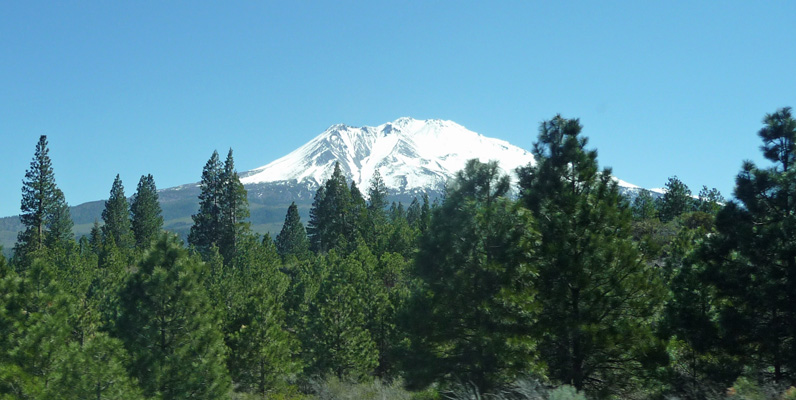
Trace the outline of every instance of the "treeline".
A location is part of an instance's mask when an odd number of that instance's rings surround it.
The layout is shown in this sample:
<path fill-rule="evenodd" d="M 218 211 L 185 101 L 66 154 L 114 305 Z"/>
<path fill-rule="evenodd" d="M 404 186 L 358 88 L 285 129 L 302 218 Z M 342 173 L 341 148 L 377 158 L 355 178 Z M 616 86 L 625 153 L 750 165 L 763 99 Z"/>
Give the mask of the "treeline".
<path fill-rule="evenodd" d="M 736 182 L 735 200 L 726 201 L 717 190 L 704 187 L 696 197 L 678 178 L 670 178 L 660 199 L 643 190 L 632 200 L 622 195 L 609 169 L 599 169 L 596 150 L 589 150 L 578 120 L 556 117 L 542 123 L 533 151 L 537 163 L 517 169 L 519 197 L 496 163 L 471 160 L 433 205 L 426 195 L 406 206 L 388 202 L 386 186 L 377 172 L 364 193 L 335 166 L 330 178 L 318 189 L 305 229 L 294 203 L 288 208 L 283 228 L 275 238 L 252 233 L 247 201 L 230 152 L 223 163 L 215 151 L 202 172 L 200 203 L 186 244 L 165 231 L 153 176 L 142 176 L 129 203 L 117 175 L 101 217 L 88 236 L 75 241 L 64 195 L 56 186 L 45 137 L 41 138 L 24 181 L 21 220 L 24 226 L 10 260 L 0 259 L 0 398 L 19 399 L 329 398 L 322 382 L 345 383 L 351 389 L 375 381 L 399 387 L 402 398 L 448 398 L 491 394 L 495 398 L 725 398 L 796 398 L 796 229 L 796 123 L 788 107 L 766 116 L 760 134 L 768 168 L 745 162 Z"/>

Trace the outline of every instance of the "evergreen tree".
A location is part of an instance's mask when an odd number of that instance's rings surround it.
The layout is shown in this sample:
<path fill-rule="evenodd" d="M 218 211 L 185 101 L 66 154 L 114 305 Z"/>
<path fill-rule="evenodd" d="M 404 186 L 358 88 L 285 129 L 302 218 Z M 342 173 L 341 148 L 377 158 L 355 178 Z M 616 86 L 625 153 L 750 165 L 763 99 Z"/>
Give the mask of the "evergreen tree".
<path fill-rule="evenodd" d="M 247 193 L 235 169 L 232 149 L 230 149 L 223 168 L 220 179 L 221 189 L 220 207 L 221 215 L 218 244 L 220 252 L 224 258 L 226 264 L 230 264 L 237 252 L 238 245 L 244 235 L 250 234 L 250 225 L 246 220 L 250 215 L 248 204 Z"/>
<path fill-rule="evenodd" d="M 581 126 L 577 119 L 570 120 L 558 116 L 541 124 L 539 137 L 533 148 L 536 164 L 518 168 L 522 199 L 536 219 L 541 235 L 539 274 L 537 282 L 539 303 L 543 310 L 538 323 L 541 355 L 549 370 L 549 376 L 559 382 L 573 385 L 579 390 L 586 389 L 599 396 L 609 393 L 620 393 L 642 369 L 651 349 L 656 348 L 650 324 L 660 304 L 662 292 L 656 273 L 644 260 L 637 246 L 633 243 L 630 229 L 631 215 L 608 168 L 598 173 L 596 150 L 586 150 L 587 139 L 580 136 Z"/>
<path fill-rule="evenodd" d="M 89 244 L 91 248 L 92 252 L 98 256 L 101 254 L 103 244 L 102 237 L 102 231 L 99 222 L 95 218 L 95 220 L 89 235 Z"/>
<path fill-rule="evenodd" d="M 352 203 L 351 192 L 338 163 L 335 163 L 333 174 L 325 183 L 323 187 L 318 189 L 310 214 L 310 220 L 307 228 L 311 249 L 318 253 L 324 253 L 336 248 L 343 249 L 354 239 L 356 224 L 356 219 L 352 209 Z"/>
<path fill-rule="evenodd" d="M 360 244 L 354 252 L 347 257 L 339 256 L 336 250 L 332 250 L 318 260 L 313 278 L 318 282 L 317 291 L 308 303 L 308 313 L 302 343 L 309 366 L 309 372 L 323 376 L 331 374 L 340 378 L 359 380 L 372 373 L 378 362 L 377 348 L 370 333 L 367 328 L 368 304 L 373 299 L 365 298 L 369 283 L 368 278 L 375 267 L 375 259 L 365 246 Z"/>
<path fill-rule="evenodd" d="M 418 227 L 421 233 L 425 233 L 430 223 L 431 212 L 431 208 L 429 204 L 429 198 L 428 193 L 424 192 L 423 195 L 423 203 L 421 207 L 421 213 Z"/>
<path fill-rule="evenodd" d="M 363 238 L 364 238 L 371 234 L 371 216 L 367 204 L 355 182 L 352 181 L 349 188 L 351 196 L 351 223 L 350 241 L 353 242 L 357 240 L 357 236 Z"/>
<path fill-rule="evenodd" d="M 649 190 L 642 189 L 633 201 L 632 206 L 632 213 L 634 220 L 639 221 L 656 218 L 657 212 L 654 199 Z"/>
<path fill-rule="evenodd" d="M 0 283 L 0 293 L 3 297 L 0 306 L 0 398 L 40 398 L 48 380 L 54 371 L 53 367 L 57 356 L 70 341 L 70 328 L 69 317 L 72 313 L 70 298 L 61 290 L 57 282 L 55 268 L 52 263 L 42 258 L 34 258 L 22 277 L 6 268 L 2 272 Z"/>
<path fill-rule="evenodd" d="M 719 345 L 720 329 L 718 325 L 718 303 L 709 279 L 705 279 L 707 265 L 703 260 L 703 242 L 716 233 L 713 217 L 700 211 L 683 215 L 684 219 L 675 237 L 671 239 L 663 263 L 669 294 L 666 301 L 660 327 L 660 336 L 669 340 L 670 363 L 668 381 L 670 393 L 678 397 L 695 398 L 706 398 L 710 393 L 730 386 L 736 377 L 740 366 L 731 354 L 722 350 Z"/>
<path fill-rule="evenodd" d="M 270 393 L 285 387 L 287 383 L 293 380 L 301 369 L 298 361 L 299 345 L 294 333 L 288 330 L 284 305 L 289 284 L 289 278 L 280 271 L 280 259 L 273 241 L 268 235 L 259 243 L 255 236 L 249 235 L 241 244 L 244 257 L 240 265 L 247 267 L 236 269 L 225 279 L 232 282 L 230 289 L 239 293 L 230 310 L 227 341 L 230 351 L 228 362 L 235 385 L 241 390 L 260 394 L 264 398 Z"/>
<path fill-rule="evenodd" d="M 691 196 L 691 190 L 675 176 L 670 178 L 665 186 L 665 192 L 660 203 L 660 218 L 662 222 L 668 222 L 683 214 L 694 210 L 694 200 Z"/>
<path fill-rule="evenodd" d="M 410 226 L 414 227 L 418 227 L 420 222 L 421 216 L 421 206 L 419 201 L 416 196 L 412 201 L 407 209 L 407 221 Z"/>
<path fill-rule="evenodd" d="M 789 108 L 784 108 L 764 117 L 764 127 L 757 133 L 763 141 L 763 154 L 773 165 L 767 168 L 762 168 L 749 161 L 745 162 L 736 179 L 735 195 L 739 203 L 731 201 L 716 215 L 717 234 L 710 238 L 704 258 L 708 263 L 704 277 L 715 288 L 720 306 L 718 318 L 722 333 L 722 347 L 731 354 L 741 357 L 750 368 L 763 373 L 778 383 L 793 383 L 796 379 L 796 241 L 796 184 L 796 123 Z"/>
<path fill-rule="evenodd" d="M 20 260 L 25 258 L 26 254 L 43 248 L 60 246 L 73 239 L 72 229 L 73 225 L 63 193 L 56 185 L 51 161 L 46 136 L 41 136 L 37 144 L 33 160 L 23 182 L 20 221 L 24 228 L 18 237 L 18 242 L 15 248 L 15 254 Z"/>
<path fill-rule="evenodd" d="M 205 265 L 187 252 L 175 236 L 163 234 L 154 244 L 126 284 L 121 293 L 122 311 L 117 326 L 117 332 L 131 356 L 130 374 L 138 379 L 146 397 L 158 395 L 162 399 L 187 398 L 221 398 L 227 395 L 230 385 L 229 376 L 226 368 L 224 339 L 217 327 L 218 322 L 206 292 L 201 284 L 200 277 L 204 275 Z"/>
<path fill-rule="evenodd" d="M 509 382 L 534 369 L 534 342 L 531 335 L 537 313 L 534 297 L 535 264 L 534 253 L 538 236 L 529 213 L 507 198 L 510 185 L 508 177 L 501 174 L 495 161 L 484 165 L 477 160 L 470 160 L 447 191 L 447 198 L 433 214 L 431 225 L 421 241 L 421 246 L 413 271 L 420 281 L 411 298 L 405 325 L 411 334 L 411 345 L 406 360 L 409 383 L 413 386 L 425 386 L 434 380 L 470 382 L 482 392 Z"/>
<path fill-rule="evenodd" d="M 370 181 L 370 185 L 368 189 L 368 194 L 369 202 L 368 207 L 371 212 L 379 213 L 383 213 L 388 204 L 386 198 L 389 193 L 378 169 L 376 169 L 373 176 Z"/>
<path fill-rule="evenodd" d="M 709 189 L 704 184 L 698 195 L 697 208 L 698 211 L 714 215 L 717 214 L 725 202 L 725 200 L 717 188 Z"/>
<path fill-rule="evenodd" d="M 133 197 L 130 208 L 130 212 L 132 219 L 132 229 L 136 248 L 141 249 L 148 248 L 150 244 L 159 234 L 163 226 L 163 219 L 157 189 L 152 175 L 148 174 L 140 178 L 136 192 Z"/>
<path fill-rule="evenodd" d="M 103 237 L 107 240 L 112 239 L 116 246 L 122 249 L 126 249 L 132 247 L 132 234 L 130 216 L 130 212 L 127 199 L 124 193 L 124 189 L 121 179 L 117 173 L 111 189 L 109 198 L 105 203 L 105 207 L 102 213 L 102 217 L 104 224 L 102 228 Z"/>
<path fill-rule="evenodd" d="M 83 399 L 143 399 L 141 392 L 134 380 L 129 377 L 125 368 L 128 356 L 122 345 L 118 340 L 111 338 L 104 333 L 98 333 L 83 344 L 74 342 L 64 348 L 57 356 L 52 372 L 42 398 Z"/>
<path fill-rule="evenodd" d="M 282 229 L 276 238 L 276 246 L 279 253 L 283 258 L 292 255 L 300 259 L 306 256 L 309 250 L 309 244 L 305 228 L 301 222 L 296 203 L 292 202 L 288 209 Z"/>
<path fill-rule="evenodd" d="M 215 150 L 203 169 L 202 178 L 200 184 L 201 192 L 199 196 L 199 211 L 192 216 L 194 224 L 191 228 L 187 241 L 198 250 L 200 254 L 206 256 L 213 245 L 218 246 L 221 235 L 222 218 L 222 193 L 223 189 L 222 178 L 223 172 L 217 151 Z"/>

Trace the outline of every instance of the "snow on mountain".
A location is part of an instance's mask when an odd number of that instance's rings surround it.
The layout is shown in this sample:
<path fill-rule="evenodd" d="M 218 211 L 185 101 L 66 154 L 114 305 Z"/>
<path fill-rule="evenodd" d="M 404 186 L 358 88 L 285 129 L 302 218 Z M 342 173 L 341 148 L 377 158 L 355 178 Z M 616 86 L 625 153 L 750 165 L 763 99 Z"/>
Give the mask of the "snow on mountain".
<path fill-rule="evenodd" d="M 477 158 L 484 162 L 496 159 L 504 172 L 512 172 L 517 167 L 534 161 L 531 153 L 502 140 L 485 137 L 451 121 L 401 118 L 375 127 L 352 127 L 340 124 L 332 126 L 306 144 L 287 155 L 264 166 L 241 174 L 241 180 L 244 185 L 261 183 L 284 182 L 309 183 L 315 185 L 321 185 L 331 174 L 335 161 L 339 161 L 342 171 L 361 188 L 366 188 L 377 168 L 388 188 L 400 191 L 430 188 L 440 188 L 464 166 L 467 160 Z"/>
<path fill-rule="evenodd" d="M 417 189 L 439 189 L 460 170 L 465 166 L 467 160 L 477 158 L 483 162 L 497 160 L 504 173 L 513 175 L 517 167 L 535 162 L 533 155 L 527 151 L 502 140 L 485 137 L 454 122 L 435 119 L 421 120 L 405 117 L 374 127 L 352 127 L 341 124 L 332 126 L 306 144 L 285 156 L 259 168 L 240 174 L 242 183 L 246 185 L 268 183 L 302 184 L 314 187 L 321 185 L 331 175 L 334 163 L 339 160 L 343 173 L 364 191 L 377 169 L 388 188 L 401 192 Z M 633 192 L 641 188 L 616 178 L 621 188 Z"/>

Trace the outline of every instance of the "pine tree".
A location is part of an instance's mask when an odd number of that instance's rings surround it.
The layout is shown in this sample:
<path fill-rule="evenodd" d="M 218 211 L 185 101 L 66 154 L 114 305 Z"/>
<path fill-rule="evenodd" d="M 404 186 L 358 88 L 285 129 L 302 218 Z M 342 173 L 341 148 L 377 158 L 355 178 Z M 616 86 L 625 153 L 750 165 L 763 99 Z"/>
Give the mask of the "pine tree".
<path fill-rule="evenodd" d="M 421 233 L 425 233 L 430 223 L 431 212 L 431 208 L 429 204 L 429 198 L 428 193 L 424 192 L 423 195 L 423 203 L 421 207 L 421 214 L 419 224 L 419 229 Z"/>
<path fill-rule="evenodd" d="M 250 225 L 246 220 L 250 215 L 248 204 L 247 193 L 235 169 L 232 149 L 230 149 L 224 164 L 220 179 L 221 189 L 221 195 L 219 203 L 221 214 L 218 243 L 219 249 L 227 265 L 231 264 L 236 254 L 239 243 L 245 235 L 250 234 Z"/>
<path fill-rule="evenodd" d="M 147 248 L 150 244 L 159 234 L 163 226 L 163 219 L 156 186 L 152 175 L 148 174 L 140 178 L 136 192 L 133 197 L 130 208 L 130 212 L 132 219 L 132 229 L 136 248 L 141 249 Z"/>
<path fill-rule="evenodd" d="M 229 367 L 236 386 L 240 390 L 259 394 L 265 398 L 268 394 L 279 390 L 296 377 L 301 368 L 298 361 L 299 343 L 294 333 L 288 330 L 284 305 L 290 281 L 280 270 L 281 261 L 272 239 L 267 235 L 260 244 L 254 236 L 250 236 L 241 244 L 246 255 L 241 264 L 247 268 L 233 270 L 233 275 L 227 278 L 232 281 L 233 290 L 241 294 L 235 301 L 228 326 L 227 342 L 230 349 L 228 360 Z"/>
<path fill-rule="evenodd" d="M 662 222 L 668 222 L 683 214 L 694 210 L 694 200 L 691 196 L 691 190 L 675 176 L 669 178 L 665 186 L 666 191 L 661 199 L 660 208 L 660 218 Z"/>
<path fill-rule="evenodd" d="M 657 212 L 655 205 L 655 201 L 649 190 L 642 189 L 634 199 L 632 205 L 632 213 L 634 220 L 639 221 L 656 218 Z"/>
<path fill-rule="evenodd" d="M 420 222 L 421 216 L 421 206 L 419 201 L 416 196 L 412 201 L 407 209 L 407 221 L 410 226 L 414 227 L 418 227 Z"/>
<path fill-rule="evenodd" d="M 42 398 L 85 399 L 143 399 L 141 392 L 134 380 L 129 377 L 125 368 L 128 356 L 121 343 L 104 333 L 98 333 L 83 344 L 74 342 L 64 347 L 57 355 L 49 381 Z"/>
<path fill-rule="evenodd" d="M 222 179 L 223 172 L 217 151 L 215 150 L 203 169 L 202 178 L 200 184 L 201 192 L 199 196 L 199 211 L 192 216 L 194 224 L 191 228 L 187 241 L 198 250 L 200 254 L 206 255 L 214 244 L 218 246 L 221 233 L 223 184 Z"/>
<path fill-rule="evenodd" d="M 317 261 L 316 270 L 312 278 L 318 282 L 317 291 L 308 302 L 308 312 L 306 324 L 302 334 L 302 346 L 309 365 L 309 373 L 321 375 L 333 374 L 341 379 L 359 380 L 372 373 L 378 362 L 378 356 L 376 344 L 367 328 L 368 304 L 371 300 L 364 295 L 367 289 L 370 272 L 375 266 L 372 254 L 368 257 L 357 252 L 369 252 L 360 246 L 357 251 L 346 257 L 337 254 L 337 250 L 331 250 Z"/>
<path fill-rule="evenodd" d="M 333 174 L 317 192 L 310 214 L 310 220 L 307 228 L 311 249 L 317 253 L 324 253 L 336 248 L 344 248 L 354 239 L 355 227 L 355 217 L 352 211 L 352 203 L 351 192 L 338 163 L 335 163 Z"/>
<path fill-rule="evenodd" d="M 368 208 L 373 213 L 383 213 L 388 204 L 386 198 L 389 193 L 378 169 L 376 169 L 373 176 L 370 181 L 370 185 L 368 189 L 368 195 L 369 201 Z"/>
<path fill-rule="evenodd" d="M 301 222 L 296 203 L 292 202 L 288 209 L 282 229 L 276 238 L 276 246 L 279 253 L 283 258 L 287 257 L 291 255 L 300 259 L 305 257 L 309 250 L 309 244 L 305 228 Z"/>
<path fill-rule="evenodd" d="M 18 235 L 18 242 L 15 248 L 15 254 L 20 260 L 25 258 L 26 254 L 43 248 L 60 246 L 73 239 L 72 228 L 73 224 L 62 192 L 56 185 L 51 161 L 46 136 L 41 136 L 37 144 L 33 160 L 23 182 L 20 220 L 25 229 Z"/>
<path fill-rule="evenodd" d="M 726 201 L 717 188 L 708 189 L 704 184 L 698 195 L 697 208 L 698 211 L 714 215 L 718 213 Z"/>
<path fill-rule="evenodd" d="M 89 235 L 89 244 L 91 248 L 92 252 L 98 256 L 101 254 L 103 244 L 102 237 L 102 230 L 98 220 L 95 220 Z"/>
<path fill-rule="evenodd" d="M 124 189 L 121 179 L 117 173 L 111 189 L 109 198 L 105 203 L 105 207 L 102 213 L 102 217 L 104 224 L 102 228 L 103 237 L 107 240 L 112 239 L 116 246 L 122 249 L 127 249 L 132 247 L 132 235 L 129 205 L 124 193 Z"/>
<path fill-rule="evenodd" d="M 587 389 L 594 394 L 619 393 L 631 384 L 634 374 L 641 371 L 650 349 L 657 349 L 649 324 L 660 306 L 662 289 L 655 271 L 645 262 L 639 250 L 632 240 L 630 212 L 608 168 L 599 173 L 596 150 L 586 150 L 587 139 L 580 136 L 582 127 L 577 119 L 569 120 L 559 116 L 541 124 L 539 136 L 532 150 L 537 164 L 518 168 L 522 200 L 535 217 L 541 236 L 539 275 L 537 282 L 539 302 L 543 310 L 538 323 L 541 355 L 549 370 L 549 376 L 559 382 L 574 385 L 578 390 Z"/>
<path fill-rule="evenodd" d="M 537 312 L 534 300 L 535 262 L 535 243 L 539 240 L 529 213 L 507 197 L 510 186 L 508 177 L 501 174 L 496 162 L 485 164 L 470 159 L 447 192 L 446 199 L 433 215 L 429 229 L 423 237 L 413 271 L 420 281 L 411 298 L 405 324 L 411 335 L 411 345 L 406 358 L 408 379 L 411 386 L 425 386 L 435 380 L 469 382 L 483 392 L 507 383 L 534 369 L 534 340 L 531 335 Z"/>
<path fill-rule="evenodd" d="M 789 108 L 783 108 L 763 118 L 764 127 L 757 133 L 763 141 L 763 154 L 773 165 L 767 168 L 762 168 L 749 161 L 745 162 L 736 179 L 735 196 L 739 202 L 731 201 L 716 216 L 717 233 L 708 242 L 703 259 L 709 264 L 703 277 L 715 287 L 720 315 L 719 320 L 722 333 L 722 346 L 724 350 L 743 359 L 751 369 L 760 371 L 778 383 L 793 383 L 796 378 L 796 241 L 796 215 L 796 167 L 796 123 Z"/>
<path fill-rule="evenodd" d="M 42 258 L 34 258 L 23 276 L 6 269 L 1 273 L 0 288 L 3 297 L 0 305 L 0 398 L 39 398 L 54 370 L 53 366 L 57 356 L 70 341 L 70 328 L 69 318 L 72 313 L 71 299 L 64 293 L 56 279 L 56 268 L 48 261 Z"/>
<path fill-rule="evenodd" d="M 217 327 L 218 321 L 207 294 L 201 284 L 200 277 L 205 275 L 205 265 L 185 250 L 175 236 L 164 234 L 157 239 L 121 292 L 122 310 L 117 326 L 117 334 L 122 340 L 132 359 L 129 371 L 139 382 L 146 396 L 158 396 L 163 399 L 186 398 L 222 398 L 228 394 L 230 383 L 225 361 L 225 348 L 222 334 Z"/>

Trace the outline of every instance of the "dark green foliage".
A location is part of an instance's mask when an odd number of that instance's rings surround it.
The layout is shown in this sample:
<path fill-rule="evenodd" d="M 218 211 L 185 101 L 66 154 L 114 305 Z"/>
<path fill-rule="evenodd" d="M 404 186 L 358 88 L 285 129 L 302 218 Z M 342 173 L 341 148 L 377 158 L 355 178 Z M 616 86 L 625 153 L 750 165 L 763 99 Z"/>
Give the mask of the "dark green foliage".
<path fill-rule="evenodd" d="M 235 270 L 225 279 L 231 282 L 231 289 L 239 293 L 231 303 L 231 310 L 227 311 L 228 331 L 227 341 L 230 351 L 228 362 L 234 383 L 240 390 L 259 394 L 265 397 L 270 393 L 283 388 L 300 372 L 301 366 L 298 361 L 299 343 L 294 333 L 290 332 L 287 327 L 285 305 L 289 279 L 280 270 L 281 263 L 272 239 L 268 236 L 260 243 L 252 236 L 248 236 L 241 244 L 246 257 L 238 263 L 244 268 Z"/>
<path fill-rule="evenodd" d="M 41 258 L 35 258 L 21 276 L 5 268 L 0 283 L 0 334 L 0 396 L 12 398 L 36 398 L 41 395 L 46 386 L 47 379 L 53 372 L 53 364 L 57 355 L 63 346 L 69 342 L 70 336 L 69 316 L 72 311 L 69 299 L 59 287 L 55 278 L 56 273 L 51 263 Z"/>
<path fill-rule="evenodd" d="M 376 375 L 384 379 L 389 379 L 398 373 L 399 354 L 405 334 L 400 328 L 398 323 L 399 311 L 404 307 L 409 295 L 409 278 L 408 274 L 411 261 L 396 253 L 385 253 L 380 256 L 374 275 L 370 279 L 370 292 L 366 294 L 370 300 L 369 305 L 368 328 L 376 345 L 379 357 L 378 364 L 375 371 Z"/>
<path fill-rule="evenodd" d="M 687 212 L 693 211 L 695 207 L 695 203 L 690 189 L 675 176 L 669 178 L 665 186 L 665 192 L 663 196 L 660 200 L 659 211 L 659 215 L 662 222 L 668 222 L 681 215 Z"/>
<path fill-rule="evenodd" d="M 353 202 L 350 190 L 338 163 L 336 163 L 332 175 L 317 192 L 310 213 L 310 218 L 307 229 L 310 242 L 310 248 L 317 253 L 325 253 L 332 249 L 345 249 L 355 238 L 357 215 L 353 211 Z"/>
<path fill-rule="evenodd" d="M 657 211 L 654 199 L 649 191 L 645 189 L 642 189 L 632 203 L 632 214 L 635 221 L 652 219 L 657 217 Z"/>
<path fill-rule="evenodd" d="M 130 212 L 127 200 L 124 193 L 124 189 L 121 179 L 117 173 L 111 189 L 109 198 L 105 203 L 105 207 L 102 213 L 102 217 L 104 224 L 102 228 L 103 237 L 107 240 L 112 240 L 118 248 L 126 249 L 132 247 L 133 241 L 130 216 Z"/>
<path fill-rule="evenodd" d="M 117 326 L 117 334 L 123 341 L 132 359 L 129 371 L 132 376 L 138 379 L 145 395 L 152 396 L 157 395 L 164 399 L 185 398 L 221 398 L 227 395 L 230 383 L 225 361 L 225 348 L 222 334 L 218 328 L 218 320 L 200 280 L 206 273 L 204 264 L 187 252 L 175 236 L 164 234 L 153 244 L 121 292 L 122 311 Z"/>
<path fill-rule="evenodd" d="M 405 324 L 411 335 L 411 346 L 406 357 L 409 384 L 423 387 L 434 381 L 470 382 L 483 391 L 508 382 L 532 369 L 534 364 L 534 341 L 531 335 L 538 309 L 534 300 L 535 261 L 534 256 L 538 238 L 529 212 L 519 207 L 506 197 L 509 189 L 509 177 L 500 175 L 496 163 L 483 164 L 471 159 L 449 189 L 445 201 L 434 213 L 428 230 L 421 240 L 421 246 L 413 271 L 420 281 L 413 293 Z"/>
<path fill-rule="evenodd" d="M 369 201 L 368 208 L 373 213 L 383 213 L 388 204 L 386 198 L 389 193 L 378 169 L 376 169 L 372 178 L 371 177 L 370 185 L 368 189 L 368 197 Z"/>
<path fill-rule="evenodd" d="M 221 210 L 220 235 L 218 243 L 219 249 L 227 264 L 231 262 L 236 255 L 238 246 L 243 237 L 250 232 L 250 224 L 246 221 L 250 215 L 246 191 L 239 179 L 237 172 L 234 167 L 234 162 L 231 148 L 226 159 L 221 176 L 221 193 L 220 206 Z"/>
<path fill-rule="evenodd" d="M 276 246 L 279 253 L 283 258 L 291 255 L 297 258 L 302 258 L 306 256 L 309 250 L 309 242 L 307 238 L 306 230 L 301 222 L 297 205 L 293 202 L 288 209 L 282 229 L 276 238 Z"/>
<path fill-rule="evenodd" d="M 417 228 L 420 222 L 421 216 L 421 208 L 420 203 L 416 197 L 412 201 L 407 209 L 407 213 L 406 218 L 409 225 L 413 227 Z"/>
<path fill-rule="evenodd" d="M 731 201 L 716 216 L 717 234 L 709 241 L 704 258 L 709 262 L 705 277 L 716 289 L 720 307 L 719 323 L 723 334 L 722 345 L 725 350 L 745 360 L 747 364 L 779 383 L 793 383 L 796 378 L 796 241 L 796 167 L 796 124 L 789 107 L 765 116 L 759 135 L 763 142 L 763 154 L 773 165 L 768 168 L 760 168 L 747 160 L 736 179 L 735 195 L 739 203 Z"/>
<path fill-rule="evenodd" d="M 718 213 L 718 212 L 726 201 L 719 191 L 715 188 L 708 190 L 707 186 L 703 186 L 698 195 L 697 208 L 698 211 L 714 215 Z"/>
<path fill-rule="evenodd" d="M 234 260 L 237 247 L 241 238 L 249 232 L 250 228 L 249 223 L 245 221 L 250 216 L 246 191 L 240 181 L 234 166 L 231 148 L 223 166 L 215 150 L 203 170 L 202 179 L 200 184 L 201 190 L 199 197 L 199 211 L 192 216 L 194 224 L 191 228 L 187 241 L 205 258 L 209 256 L 211 247 L 216 246 L 224 259 L 225 265 L 230 265 Z"/>
<path fill-rule="evenodd" d="M 213 245 L 218 246 L 218 242 L 221 235 L 222 207 L 222 166 L 217 151 L 214 151 L 211 157 L 203 168 L 202 177 L 200 184 L 201 192 L 199 196 L 199 211 L 191 217 L 194 223 L 188 236 L 188 243 L 195 247 L 205 257 Z"/>
<path fill-rule="evenodd" d="M 103 243 L 102 238 L 102 231 L 99 222 L 95 220 L 89 235 L 89 245 L 92 251 L 95 255 L 99 256 L 101 253 Z"/>
<path fill-rule="evenodd" d="M 666 379 L 671 393 L 689 398 L 703 398 L 712 391 L 724 389 L 730 385 L 740 369 L 740 365 L 730 356 L 719 348 L 719 328 L 717 322 L 717 304 L 714 290 L 705 278 L 706 264 L 703 260 L 702 243 L 715 233 L 713 216 L 702 212 L 686 213 L 677 220 L 681 221 L 679 230 L 669 243 L 664 261 L 664 270 L 670 293 L 666 302 L 660 327 L 660 336 L 670 339 L 669 350 L 671 358 Z"/>
<path fill-rule="evenodd" d="M 130 212 L 132 219 L 132 230 L 136 248 L 141 249 L 148 248 L 150 243 L 159 235 L 163 227 L 163 219 L 157 189 L 152 175 L 148 174 L 140 178 L 136 192 L 133 196 L 131 201 Z"/>
<path fill-rule="evenodd" d="M 580 136 L 581 126 L 577 119 L 570 120 L 557 116 L 552 120 L 543 122 L 533 152 L 537 164 L 518 169 L 523 201 L 535 216 L 541 237 L 538 289 L 538 302 L 543 311 L 537 325 L 541 340 L 539 348 L 550 377 L 600 396 L 610 393 L 619 393 L 631 386 L 633 378 L 639 375 L 656 344 L 650 326 L 661 302 L 662 288 L 656 272 L 645 262 L 637 246 L 632 240 L 630 211 L 621 196 L 609 169 L 598 172 L 596 150 L 586 150 L 587 139 Z"/>
<path fill-rule="evenodd" d="M 418 229 L 423 233 L 426 231 L 429 225 L 431 216 L 431 208 L 429 204 L 429 198 L 428 194 L 424 192 L 423 195 L 423 203 L 421 207 L 421 213 L 420 218 L 418 222 Z"/>
<path fill-rule="evenodd" d="M 64 347 L 57 355 L 43 398 L 82 399 L 117 399 L 121 400 L 134 399 L 143 399 L 141 392 L 134 380 L 129 377 L 125 366 L 128 356 L 121 342 L 102 333 L 87 340 L 82 344 L 74 342 Z"/>
<path fill-rule="evenodd" d="M 51 161 L 49 157 L 46 136 L 41 136 L 37 144 L 33 160 L 23 182 L 20 220 L 24 227 L 23 231 L 19 233 L 18 242 L 15 248 L 15 256 L 21 260 L 19 267 L 23 266 L 25 257 L 27 253 L 38 250 L 46 246 L 51 248 L 62 247 L 73 238 L 72 229 L 73 225 L 63 193 L 56 185 Z"/>
<path fill-rule="evenodd" d="M 306 279 L 317 283 L 306 288 L 306 325 L 302 335 L 303 350 L 309 373 L 322 376 L 330 374 L 338 377 L 359 380 L 372 373 L 378 362 L 377 346 L 367 328 L 370 302 L 374 299 L 365 296 L 371 292 L 371 281 L 376 265 L 376 259 L 361 242 L 354 252 L 347 256 L 340 256 L 335 249 L 320 258 Z"/>

